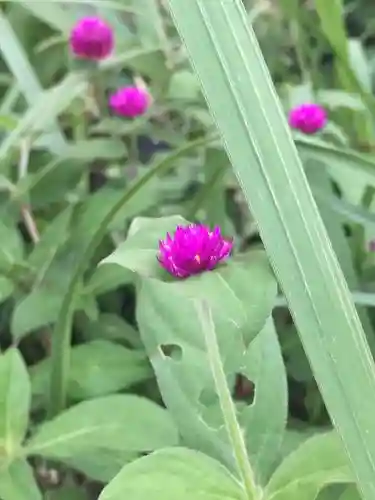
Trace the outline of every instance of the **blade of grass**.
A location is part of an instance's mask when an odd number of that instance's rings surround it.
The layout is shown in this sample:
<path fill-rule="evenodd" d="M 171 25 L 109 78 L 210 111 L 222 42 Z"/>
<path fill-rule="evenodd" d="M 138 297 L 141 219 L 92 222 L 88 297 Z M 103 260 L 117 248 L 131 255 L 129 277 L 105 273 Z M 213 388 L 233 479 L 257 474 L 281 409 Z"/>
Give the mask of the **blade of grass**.
<path fill-rule="evenodd" d="M 364 499 L 371 500 L 375 498 L 375 381 L 374 368 L 370 352 L 346 283 L 320 217 L 275 91 L 253 30 L 249 25 L 241 1 L 168 0 L 177 28 L 184 40 L 223 139 L 233 167 L 258 226 L 269 257 L 284 291 L 305 349 L 333 422 L 343 440 Z M 352 363 L 349 370 L 348 355 Z"/>
<path fill-rule="evenodd" d="M 19 42 L 15 33 L 11 25 L 0 9 L 0 49 L 3 57 L 7 65 L 17 80 L 19 87 L 22 91 L 27 102 L 30 107 L 34 106 L 35 101 L 40 98 L 43 93 L 43 89 L 31 65 L 23 48 Z M 65 138 L 56 121 L 52 120 L 49 127 L 51 131 L 48 141 L 48 147 L 52 153 L 59 154 L 65 146 Z"/>

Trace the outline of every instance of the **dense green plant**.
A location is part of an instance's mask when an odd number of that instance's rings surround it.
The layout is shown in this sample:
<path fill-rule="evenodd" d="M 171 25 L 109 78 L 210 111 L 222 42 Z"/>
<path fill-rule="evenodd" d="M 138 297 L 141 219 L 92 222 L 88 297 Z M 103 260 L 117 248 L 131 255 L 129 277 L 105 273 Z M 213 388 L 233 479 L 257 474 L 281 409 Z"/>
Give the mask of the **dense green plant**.
<path fill-rule="evenodd" d="M 371 1 L 343 1 L 169 0 L 43 1 L 21 0 L 0 3 L 0 348 L 0 499 L 5 500 L 86 500 L 155 499 L 353 500 L 373 498 L 373 365 L 351 299 L 356 306 L 370 349 L 374 351 L 375 262 L 373 257 L 375 165 L 374 159 L 373 30 Z M 159 242 L 177 230 L 190 224 L 220 226 L 224 241 L 233 240 L 232 256 L 218 259 L 221 246 L 205 247 L 190 239 L 185 249 L 198 248 L 198 253 L 186 256 L 177 244 L 160 265 Z M 326 112 L 329 120 L 307 135 L 293 128 L 291 136 L 283 116 L 308 101 Z M 72 28 L 92 15 L 109 26 L 105 51 L 72 41 Z M 212 258 L 220 260 L 215 269 L 178 280 L 176 266 L 204 270 Z M 281 114 L 251 27 L 256 34 L 283 109 Z M 341 274 L 331 249 L 335 252 L 346 280 Z"/>

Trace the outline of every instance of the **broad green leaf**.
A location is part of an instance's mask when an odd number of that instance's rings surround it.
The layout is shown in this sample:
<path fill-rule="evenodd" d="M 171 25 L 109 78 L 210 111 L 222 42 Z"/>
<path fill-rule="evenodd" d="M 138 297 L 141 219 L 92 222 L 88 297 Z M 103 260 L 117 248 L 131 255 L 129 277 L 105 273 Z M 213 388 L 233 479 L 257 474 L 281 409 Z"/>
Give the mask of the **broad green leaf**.
<path fill-rule="evenodd" d="M 0 355 L 0 444 L 1 454 L 8 460 L 16 455 L 25 436 L 28 425 L 31 393 L 29 376 L 24 362 L 18 350 L 11 348 L 4 353 Z"/>
<path fill-rule="evenodd" d="M 26 461 L 21 459 L 17 459 L 8 466 L 0 470 L 0 496 L 1 500 L 42 500 L 42 494 L 39 489 L 35 480 L 31 466 Z"/>
<path fill-rule="evenodd" d="M 210 304 L 229 382 L 233 383 L 233 375 L 239 371 L 254 378 L 255 383 L 259 383 L 259 392 L 252 410 L 247 412 L 246 405 L 241 416 L 254 454 L 259 476 L 265 477 L 281 443 L 285 423 L 286 401 L 285 375 L 276 335 L 272 328 L 258 333 L 264 326 L 270 314 L 276 287 L 269 269 L 261 254 L 253 253 L 243 262 L 234 262 L 215 270 L 187 280 L 167 283 L 154 279 L 144 279 L 138 293 L 137 308 L 137 320 L 145 347 L 155 371 L 164 401 L 174 417 L 186 443 L 232 466 L 227 438 L 222 426 L 221 416 L 213 383 L 207 364 L 203 335 L 195 311 L 193 299 L 204 299 Z M 269 406 L 269 383 L 276 383 L 279 408 Z M 260 335 L 245 354 L 244 339 L 247 344 L 256 334 Z M 259 420 L 258 434 L 252 434 L 254 430 L 246 425 Z M 271 410 L 273 415 L 269 422 L 263 416 Z M 268 360 L 262 356 L 265 351 L 271 356 Z M 260 373 L 266 375 L 263 382 L 260 378 Z"/>
<path fill-rule="evenodd" d="M 86 453 L 80 454 L 76 454 L 68 458 L 64 458 L 64 463 L 69 466 L 81 472 L 91 479 L 104 483 L 108 483 L 110 481 L 120 472 L 124 465 L 131 462 L 139 457 L 142 453 L 128 452 L 121 450 L 116 450 L 103 447 L 103 448 L 95 448 L 95 454 Z"/>
<path fill-rule="evenodd" d="M 103 458 L 97 451 L 101 449 L 116 452 L 147 452 L 158 448 L 177 444 L 177 432 L 171 419 L 165 410 L 149 400 L 131 395 L 114 395 L 99 398 L 80 403 L 66 410 L 52 420 L 41 425 L 30 439 L 26 445 L 26 452 L 30 455 L 37 455 L 62 461 L 72 459 L 89 454 L 94 455 L 99 463 Z"/>
<path fill-rule="evenodd" d="M 144 353 L 126 348 L 118 344 L 104 340 L 96 340 L 72 348 L 71 355 L 68 385 L 68 398 L 75 400 L 89 399 L 114 393 L 150 378 L 153 375 Z M 50 371 L 50 360 L 48 359 L 33 366 L 31 370 L 31 377 L 33 394 L 40 397 L 45 396 L 48 392 L 48 386 Z"/>
<path fill-rule="evenodd" d="M 252 27 L 248 25 L 246 13 L 240 0 L 209 2 L 202 0 L 167 0 L 176 25 L 183 38 L 226 148 L 233 167 L 255 220 L 272 265 L 286 297 L 300 336 L 331 418 L 344 442 L 347 453 L 358 479 L 358 485 L 365 500 L 373 500 L 375 496 L 375 404 L 373 398 L 375 391 L 375 373 L 372 358 L 357 314 L 346 283 L 321 220 L 282 110 Z M 355 371 L 348 369 L 348 352 Z"/>
<path fill-rule="evenodd" d="M 244 492 L 241 486 L 229 472 L 217 462 L 199 452 L 181 448 L 158 450 L 147 457 L 141 458 L 124 467 L 111 483 L 101 493 L 99 500 L 121 500 L 128 497 L 134 500 L 147 500 L 151 497 L 155 500 L 189 500 L 193 498 L 197 500 L 212 500 L 216 499 L 229 500 L 243 500 Z"/>
<path fill-rule="evenodd" d="M 288 455 L 277 469 L 271 478 L 266 491 L 266 496 L 268 500 L 315 500 L 322 488 L 330 484 L 339 483 L 348 483 L 354 481 L 354 476 L 350 470 L 345 452 L 338 435 L 334 432 L 319 435 L 311 438 L 306 441 L 295 451 Z"/>
<path fill-rule="evenodd" d="M 283 442 L 288 413 L 288 399 L 287 382 L 284 364 L 278 339 L 272 319 L 270 317 L 265 326 L 252 342 L 245 354 L 242 372 L 255 386 L 255 399 L 254 403 L 244 408 L 239 416 L 240 425 L 245 431 L 245 437 L 253 469 L 258 473 L 258 479 L 262 482 L 267 479 L 275 464 Z"/>
<path fill-rule="evenodd" d="M 109 264 L 116 264 L 131 270 L 145 276 L 157 276 L 161 275 L 160 266 L 157 261 L 158 245 L 159 240 L 165 238 L 167 232 L 173 233 L 178 225 L 185 225 L 189 223 L 180 216 L 171 216 L 158 219 L 139 217 L 135 218 L 130 227 L 126 241 L 122 244 L 109 256 L 102 261 L 100 265 Z"/>
<path fill-rule="evenodd" d="M 104 266 L 100 266 L 95 269 L 86 286 L 85 292 L 96 296 L 118 288 L 119 286 L 133 283 L 134 275 L 129 269 L 120 269 L 118 265 L 114 264 L 107 264 Z"/>

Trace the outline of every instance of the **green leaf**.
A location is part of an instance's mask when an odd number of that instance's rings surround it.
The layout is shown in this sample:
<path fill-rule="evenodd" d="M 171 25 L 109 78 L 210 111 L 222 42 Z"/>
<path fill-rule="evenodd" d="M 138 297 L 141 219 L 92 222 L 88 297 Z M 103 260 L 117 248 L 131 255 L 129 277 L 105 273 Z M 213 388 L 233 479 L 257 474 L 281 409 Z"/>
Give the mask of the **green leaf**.
<path fill-rule="evenodd" d="M 197 500 L 243 500 L 244 492 L 240 484 L 230 474 L 226 469 L 217 462 L 202 454 L 191 450 L 180 448 L 160 450 L 125 466 L 112 482 L 106 486 L 100 496 L 98 500 L 121 500 L 128 497 L 134 500 L 147 500 L 151 497 L 155 500 L 189 500 L 193 498 Z"/>
<path fill-rule="evenodd" d="M 23 244 L 19 233 L 15 225 L 1 221 L 0 224 L 0 238 L 1 242 L 0 255 L 0 302 L 1 302 L 8 298 L 12 293 L 14 289 L 14 285 L 12 281 L 12 268 L 23 260 Z"/>
<path fill-rule="evenodd" d="M 137 298 L 137 320 L 146 349 L 154 368 L 163 399 L 173 416 L 186 443 L 218 459 L 230 467 L 233 466 L 227 437 L 222 427 L 222 419 L 211 375 L 208 368 L 201 326 L 195 313 L 194 300 L 205 299 L 211 307 L 227 376 L 232 384 L 234 374 L 240 371 L 260 385 L 252 410 L 248 411 L 246 405 L 241 416 L 254 454 L 258 476 L 266 477 L 280 445 L 285 425 L 286 403 L 286 387 L 285 374 L 276 334 L 270 325 L 260 333 L 270 315 L 276 291 L 276 284 L 262 253 L 252 253 L 242 261 L 229 261 L 227 265 L 210 272 L 185 280 L 166 283 L 155 279 L 143 279 Z M 274 383 L 279 397 L 274 398 L 275 406 L 270 406 L 269 387 L 270 382 Z M 248 343 L 256 334 L 260 335 L 250 346 L 245 356 L 244 340 Z M 254 422 L 260 422 L 256 434 L 250 426 Z M 269 419 L 263 418 L 270 410 L 274 415 Z M 267 359 L 264 355 L 265 351 L 271 356 Z M 264 381 L 259 375 L 264 373 Z"/>
<path fill-rule="evenodd" d="M 125 269 L 120 269 L 118 265 L 114 264 L 113 265 L 107 264 L 104 266 L 100 266 L 95 269 L 87 284 L 85 292 L 96 296 L 118 288 L 122 285 L 131 284 L 134 279 L 134 274 L 129 270 Z"/>
<path fill-rule="evenodd" d="M 249 23 L 241 0 L 209 2 L 202 0 L 169 0 L 168 4 L 193 62 L 233 167 L 255 220 L 271 262 L 287 300 L 327 408 L 342 439 L 358 479 L 358 485 L 365 500 L 373 500 L 375 496 L 375 407 L 375 376 L 372 356 L 342 272 L 339 266 L 316 206 L 276 93 L 253 30 Z M 348 368 L 348 352 L 355 371 Z"/>
<path fill-rule="evenodd" d="M 103 483 L 107 483 L 110 481 L 120 472 L 124 465 L 131 462 L 139 457 L 139 453 L 132 452 L 128 452 L 121 450 L 115 450 L 102 447 L 95 448 L 95 454 L 85 453 L 72 456 L 64 459 L 64 463 L 70 467 L 81 472 L 90 478 Z"/>
<path fill-rule="evenodd" d="M 250 345 L 245 355 L 242 371 L 243 375 L 255 385 L 255 396 L 253 404 L 245 407 L 239 416 L 241 428 L 245 430 L 245 438 L 252 466 L 257 473 L 259 482 L 265 482 L 273 468 L 278 454 L 283 442 L 288 413 L 288 396 L 286 372 L 276 331 L 272 320 L 270 317 L 265 326 Z"/>
<path fill-rule="evenodd" d="M 299 448 L 286 457 L 271 478 L 266 490 L 266 496 L 268 500 L 315 500 L 322 488 L 330 484 L 339 483 L 348 483 L 354 481 L 354 477 L 349 467 L 345 451 L 337 434 L 333 432 L 313 437 L 304 442 Z"/>
<path fill-rule="evenodd" d="M 99 339 L 103 340 L 105 339 L 124 343 L 125 341 L 128 345 L 140 347 L 139 333 L 135 328 L 121 317 L 114 314 L 104 313 L 99 316 L 97 321 L 89 323 L 85 329 L 85 334 L 88 339 L 95 340 Z"/>
<path fill-rule="evenodd" d="M 118 344 L 104 340 L 96 340 L 72 348 L 68 384 L 68 397 L 74 400 L 81 400 L 93 398 L 110 394 L 134 385 L 151 377 L 152 373 L 146 357 L 144 353 L 126 348 Z M 44 396 L 48 393 L 48 386 L 50 371 L 50 358 L 32 367 L 31 372 L 33 395 Z"/>
<path fill-rule="evenodd" d="M 0 444 L 1 454 L 5 454 L 6 458 L 8 459 L 16 455 L 26 433 L 29 418 L 29 414 L 31 391 L 29 378 L 25 364 L 18 350 L 12 348 L 7 350 L 4 354 L 0 355 Z"/>
<path fill-rule="evenodd" d="M 0 470 L 0 496 L 1 500 L 42 500 L 42 495 L 38 487 L 33 474 L 33 470 L 27 462 L 21 459 L 18 459 L 10 464 L 9 466 Z"/>
<path fill-rule="evenodd" d="M 145 276 L 160 276 L 161 272 L 160 267 L 156 259 L 158 251 L 158 241 L 165 238 L 167 232 L 173 232 L 178 225 L 186 225 L 188 222 L 180 216 L 171 216 L 157 219 L 153 218 L 138 217 L 134 219 L 130 227 L 126 241 L 117 248 L 111 255 L 102 260 L 101 265 L 108 264 L 116 264 L 131 270 Z"/>
<path fill-rule="evenodd" d="M 149 400 L 131 395 L 115 395 L 99 398 L 80 403 L 63 412 L 58 416 L 40 426 L 26 445 L 26 452 L 30 455 L 37 455 L 63 461 L 89 455 L 95 456 L 98 463 L 102 462 L 103 458 L 97 451 L 101 449 L 116 452 L 147 452 L 158 448 L 177 444 L 177 432 L 171 419 L 165 410 Z"/>

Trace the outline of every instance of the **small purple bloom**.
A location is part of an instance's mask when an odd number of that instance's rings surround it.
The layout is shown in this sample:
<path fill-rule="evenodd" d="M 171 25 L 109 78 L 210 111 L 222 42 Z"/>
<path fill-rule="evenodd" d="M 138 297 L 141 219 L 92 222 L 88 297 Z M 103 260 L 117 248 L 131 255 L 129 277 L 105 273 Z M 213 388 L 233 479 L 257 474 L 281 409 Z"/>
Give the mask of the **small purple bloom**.
<path fill-rule="evenodd" d="M 220 228 L 216 227 L 212 230 L 208 227 L 202 224 L 192 224 L 185 226 L 178 226 L 172 238 L 168 232 L 166 238 L 159 242 L 159 252 L 157 257 L 162 267 L 168 271 L 171 275 L 181 279 L 206 271 L 213 270 L 222 261 L 226 260 L 230 255 L 233 245 L 232 240 L 225 239 L 221 234 Z"/>
<path fill-rule="evenodd" d="M 114 36 L 112 28 L 103 20 L 95 16 L 89 16 L 81 19 L 77 22 L 71 31 L 70 36 L 70 45 L 72 53 L 78 58 L 96 61 L 105 59 L 112 53 L 114 46 Z"/>
<path fill-rule="evenodd" d="M 297 129 L 306 134 L 314 134 L 325 126 L 327 122 L 327 115 L 325 110 L 320 106 L 316 104 L 312 103 L 306 103 L 292 109 L 289 114 L 289 124 L 292 128 Z"/>
<path fill-rule="evenodd" d="M 115 114 L 122 116 L 132 118 L 142 115 L 146 112 L 150 104 L 150 96 L 147 91 L 142 88 L 135 86 L 129 86 L 127 87 L 121 88 L 111 95 L 109 99 L 109 105 Z"/>

